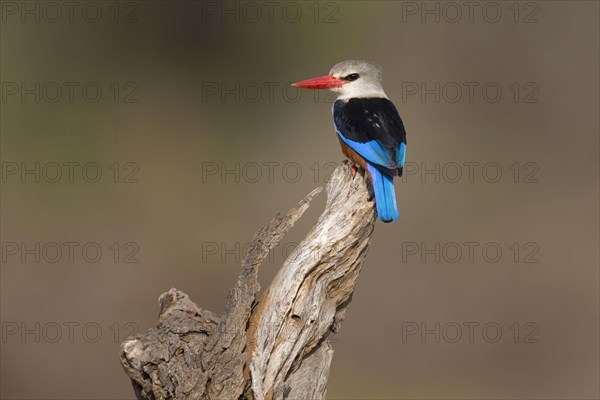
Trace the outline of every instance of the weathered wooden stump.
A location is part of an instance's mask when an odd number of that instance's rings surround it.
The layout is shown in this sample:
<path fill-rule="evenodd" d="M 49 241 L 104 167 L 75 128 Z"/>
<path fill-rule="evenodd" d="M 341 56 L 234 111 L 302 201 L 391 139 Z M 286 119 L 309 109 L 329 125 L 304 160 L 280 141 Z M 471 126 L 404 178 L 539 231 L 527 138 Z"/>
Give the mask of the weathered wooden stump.
<path fill-rule="evenodd" d="M 185 293 L 172 289 L 159 297 L 160 310 L 157 328 L 129 339 L 121 344 L 121 362 L 132 383 L 139 399 L 324 399 L 333 350 L 327 338 L 339 330 L 352 296 L 374 227 L 376 215 L 364 177 L 357 173 L 353 178 L 349 167 L 343 165 L 336 168 L 326 185 L 327 197 L 326 208 L 313 228 L 283 264 L 277 275 L 258 301 L 256 295 L 260 288 L 257 280 L 258 267 L 309 206 L 310 202 L 322 189 L 317 188 L 285 215 L 275 217 L 268 225 L 257 232 L 251 242 L 236 285 L 229 291 L 226 309 L 221 318 L 193 303 Z"/>

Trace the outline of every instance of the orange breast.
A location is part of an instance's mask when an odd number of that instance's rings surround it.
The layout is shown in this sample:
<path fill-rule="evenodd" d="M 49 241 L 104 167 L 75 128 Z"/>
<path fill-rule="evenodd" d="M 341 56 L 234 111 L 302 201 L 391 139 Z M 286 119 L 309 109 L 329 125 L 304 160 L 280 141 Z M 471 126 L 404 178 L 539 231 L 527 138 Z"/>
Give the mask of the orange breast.
<path fill-rule="evenodd" d="M 356 164 L 360 166 L 366 171 L 368 172 L 365 159 L 362 157 L 354 150 L 343 141 L 338 134 L 338 139 L 340 143 L 343 152 L 345 156 Z"/>

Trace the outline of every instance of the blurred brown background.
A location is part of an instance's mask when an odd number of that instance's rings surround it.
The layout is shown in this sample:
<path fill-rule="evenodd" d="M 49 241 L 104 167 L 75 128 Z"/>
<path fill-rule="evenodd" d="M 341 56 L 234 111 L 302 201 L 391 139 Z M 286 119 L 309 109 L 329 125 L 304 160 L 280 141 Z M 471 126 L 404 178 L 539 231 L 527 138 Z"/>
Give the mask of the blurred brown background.
<path fill-rule="evenodd" d="M 384 68 L 384 88 L 400 111 L 408 132 L 407 177 L 396 186 L 401 216 L 399 223 L 377 224 L 360 282 L 341 333 L 335 337 L 335 353 L 328 393 L 330 399 L 366 398 L 587 399 L 599 397 L 599 189 L 598 184 L 599 142 L 599 5 L 592 1 L 483 2 L 468 6 L 460 2 L 212 2 L 170 1 L 44 3 L 3 1 L 1 34 L 2 138 L 1 397 L 7 399 L 132 399 L 134 393 L 118 362 L 119 343 L 132 331 L 145 331 L 156 324 L 158 295 L 173 286 L 188 293 L 196 303 L 219 314 L 223 310 L 226 292 L 235 280 L 245 242 L 277 212 L 289 210 L 343 159 L 333 130 L 328 97 L 287 87 L 291 82 L 327 73 L 334 63 L 347 59 L 372 59 Z M 286 255 L 313 224 L 325 204 L 323 194 L 260 272 L 264 288 Z"/>

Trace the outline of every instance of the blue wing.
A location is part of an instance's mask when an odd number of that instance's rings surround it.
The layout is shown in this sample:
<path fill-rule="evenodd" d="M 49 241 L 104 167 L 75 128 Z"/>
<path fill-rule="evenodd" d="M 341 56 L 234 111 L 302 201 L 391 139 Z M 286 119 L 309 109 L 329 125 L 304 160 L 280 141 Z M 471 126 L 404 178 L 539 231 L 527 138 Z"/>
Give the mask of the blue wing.
<path fill-rule="evenodd" d="M 386 98 L 354 98 L 347 101 L 337 100 L 333 107 L 334 124 L 337 133 L 343 141 L 347 145 L 368 161 L 376 166 L 386 169 L 388 174 L 395 175 L 401 175 L 405 160 L 406 150 L 406 133 L 401 119 L 393 103 Z"/>
<path fill-rule="evenodd" d="M 341 139 L 350 147 L 365 159 L 373 164 L 379 165 L 388 168 L 397 168 L 398 166 L 403 167 L 406 153 L 406 147 L 405 143 L 401 143 L 399 148 L 395 152 L 384 149 L 377 140 L 373 140 L 362 143 L 351 140 L 347 138 L 336 128 L 336 131 Z"/>

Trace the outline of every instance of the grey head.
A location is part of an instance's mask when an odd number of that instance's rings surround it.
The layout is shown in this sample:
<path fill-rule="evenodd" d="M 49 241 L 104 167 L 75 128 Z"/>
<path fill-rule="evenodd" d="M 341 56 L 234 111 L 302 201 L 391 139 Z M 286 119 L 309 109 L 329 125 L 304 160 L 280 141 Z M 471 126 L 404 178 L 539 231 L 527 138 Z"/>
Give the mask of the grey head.
<path fill-rule="evenodd" d="M 348 60 L 336 64 L 331 69 L 329 75 L 344 81 L 343 86 L 330 89 L 339 94 L 337 98 L 342 100 L 357 97 L 363 98 L 370 97 L 388 98 L 382 87 L 382 81 L 383 77 L 381 67 L 374 63 L 369 61 L 359 60 Z"/>

